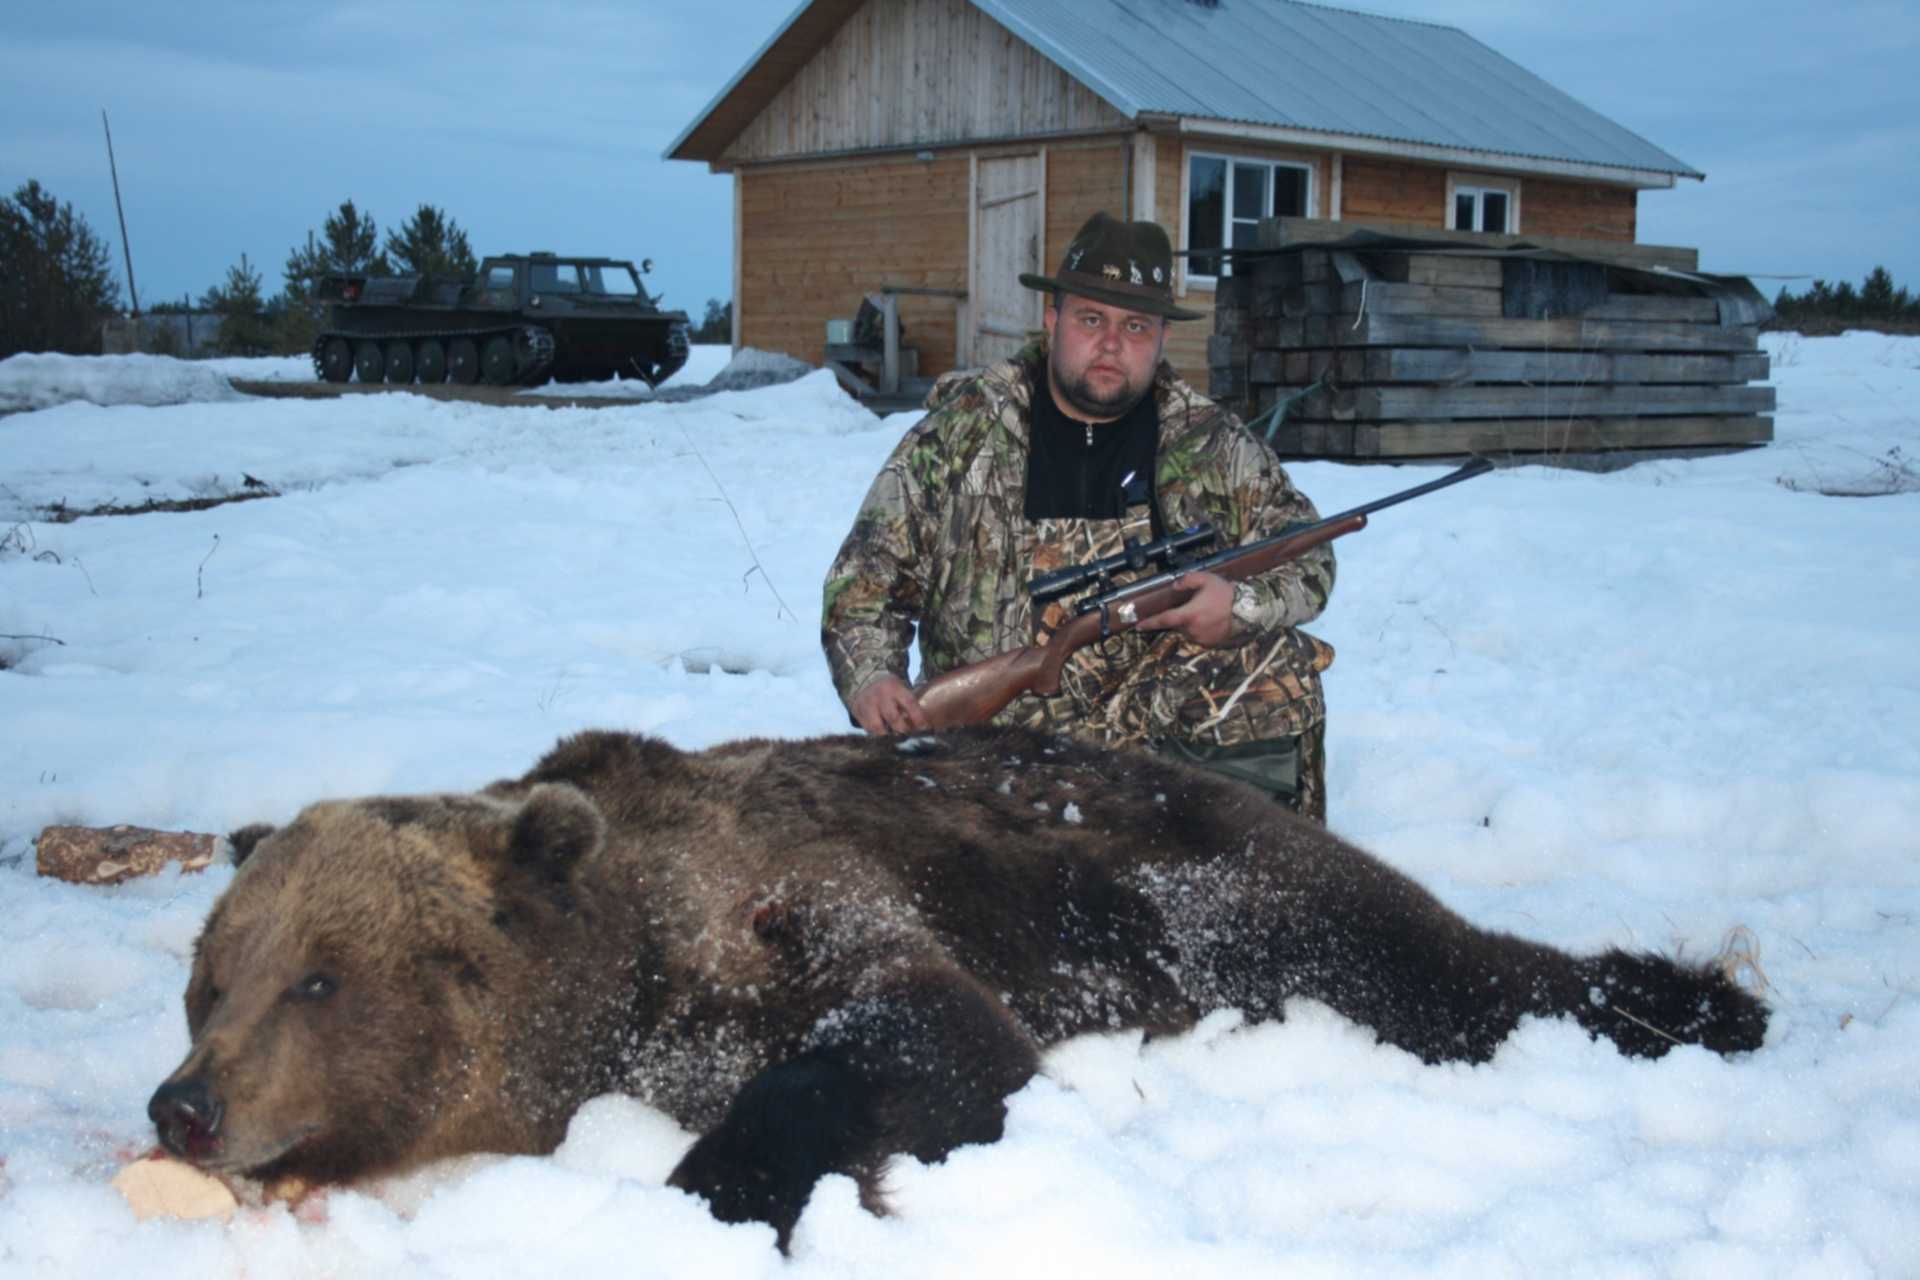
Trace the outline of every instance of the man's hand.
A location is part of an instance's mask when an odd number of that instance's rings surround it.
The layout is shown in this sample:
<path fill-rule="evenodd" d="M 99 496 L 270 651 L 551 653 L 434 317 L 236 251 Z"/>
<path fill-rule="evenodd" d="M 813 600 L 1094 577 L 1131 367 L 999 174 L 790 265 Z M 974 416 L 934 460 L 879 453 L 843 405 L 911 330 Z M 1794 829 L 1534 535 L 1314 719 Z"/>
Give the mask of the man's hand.
<path fill-rule="evenodd" d="M 1197 571 L 1184 574 L 1173 585 L 1195 592 L 1185 603 L 1141 620 L 1137 628 L 1142 631 L 1178 630 L 1191 642 L 1208 647 L 1220 647 L 1228 644 L 1235 629 L 1231 612 L 1234 595 L 1234 583 L 1215 574 Z"/>
<path fill-rule="evenodd" d="M 849 711 L 861 728 L 870 734 L 879 735 L 931 729 L 930 722 L 908 685 L 897 677 L 886 674 L 859 692 L 849 704 Z"/>

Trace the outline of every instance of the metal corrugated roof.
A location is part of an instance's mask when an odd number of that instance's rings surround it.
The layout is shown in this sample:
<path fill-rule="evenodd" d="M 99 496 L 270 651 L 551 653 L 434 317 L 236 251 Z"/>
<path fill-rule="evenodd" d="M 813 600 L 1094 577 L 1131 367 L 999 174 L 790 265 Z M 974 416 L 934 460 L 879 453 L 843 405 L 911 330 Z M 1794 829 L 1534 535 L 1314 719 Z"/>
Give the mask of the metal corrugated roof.
<path fill-rule="evenodd" d="M 1195 117 L 1703 178 L 1689 165 L 1569 96 L 1457 28 L 1287 0 L 1220 0 L 1216 6 L 1181 0 L 971 0 L 981 9 L 1130 117 L 1149 114 Z"/>

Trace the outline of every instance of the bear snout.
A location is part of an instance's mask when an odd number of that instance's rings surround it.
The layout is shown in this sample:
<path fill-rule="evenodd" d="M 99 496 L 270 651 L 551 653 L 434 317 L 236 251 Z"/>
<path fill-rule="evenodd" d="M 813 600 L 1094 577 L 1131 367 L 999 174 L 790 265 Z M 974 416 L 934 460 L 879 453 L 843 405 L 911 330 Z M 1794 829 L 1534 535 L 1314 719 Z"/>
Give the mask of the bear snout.
<path fill-rule="evenodd" d="M 184 1080 L 170 1080 L 158 1088 L 149 1103 L 148 1114 L 155 1126 L 162 1146 L 172 1155 L 192 1161 L 204 1160 L 217 1150 L 224 1107 L 203 1079 L 189 1078 Z"/>

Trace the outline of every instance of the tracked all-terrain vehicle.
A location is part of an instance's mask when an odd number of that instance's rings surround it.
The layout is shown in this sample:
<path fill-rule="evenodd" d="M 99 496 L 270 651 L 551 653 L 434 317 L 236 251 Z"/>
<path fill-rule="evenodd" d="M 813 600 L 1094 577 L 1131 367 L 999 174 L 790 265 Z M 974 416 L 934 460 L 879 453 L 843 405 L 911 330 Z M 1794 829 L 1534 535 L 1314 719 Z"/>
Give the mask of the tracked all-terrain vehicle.
<path fill-rule="evenodd" d="M 641 271 L 625 260 L 534 254 L 487 257 L 473 277 L 332 275 L 322 280 L 318 296 L 330 306 L 326 325 L 316 341 L 313 357 L 318 377 L 331 382 L 438 383 L 518 385 L 640 377 L 652 388 L 683 366 L 689 351 L 689 323 L 685 312 L 663 310 L 641 282 Z"/>

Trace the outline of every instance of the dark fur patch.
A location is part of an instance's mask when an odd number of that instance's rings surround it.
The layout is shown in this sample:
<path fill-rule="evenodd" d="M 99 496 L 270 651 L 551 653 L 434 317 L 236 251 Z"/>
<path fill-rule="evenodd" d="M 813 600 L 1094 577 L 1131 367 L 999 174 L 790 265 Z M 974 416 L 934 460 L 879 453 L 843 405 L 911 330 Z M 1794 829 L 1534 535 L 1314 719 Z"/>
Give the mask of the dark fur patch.
<path fill-rule="evenodd" d="M 231 862 L 236 866 L 243 864 L 258 844 L 277 829 L 272 823 L 255 823 L 246 825 L 231 832 L 227 837 L 231 852 Z"/>
<path fill-rule="evenodd" d="M 878 1133 L 873 1111 L 880 1090 L 834 1053 L 821 1051 L 778 1064 L 754 1076 L 736 1095 L 721 1122 L 698 1140 L 674 1169 L 668 1184 L 701 1195 L 716 1218 L 728 1222 L 764 1221 L 775 1228 L 780 1249 L 788 1249 L 792 1232 L 817 1180 L 829 1172 L 852 1171 L 865 1190 L 871 1189 L 877 1170 L 853 1168 L 855 1154 L 869 1147 Z"/>
<path fill-rule="evenodd" d="M 604 839 L 606 825 L 597 808 L 573 786 L 548 783 L 538 785 L 530 792 L 513 823 L 508 853 L 516 864 L 534 869 L 551 880 L 565 880 L 578 860 L 596 850 Z"/>

